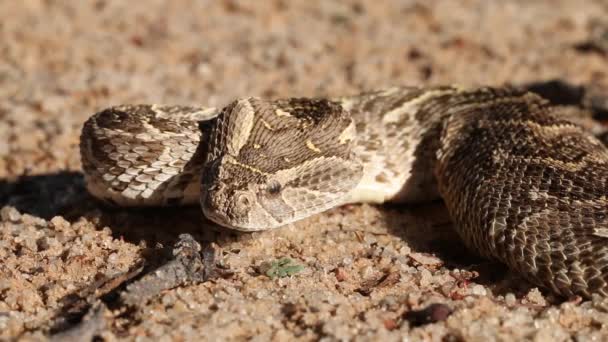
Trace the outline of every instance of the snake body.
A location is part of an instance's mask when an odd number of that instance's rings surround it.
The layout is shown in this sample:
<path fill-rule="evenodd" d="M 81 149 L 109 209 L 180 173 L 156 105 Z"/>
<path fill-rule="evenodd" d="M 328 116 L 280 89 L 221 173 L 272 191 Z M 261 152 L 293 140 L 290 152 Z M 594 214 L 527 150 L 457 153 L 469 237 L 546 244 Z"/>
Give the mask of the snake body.
<path fill-rule="evenodd" d="M 564 296 L 608 294 L 608 149 L 590 133 L 557 115 L 546 99 L 525 91 L 506 87 L 465 89 L 448 87 L 398 87 L 333 99 L 296 98 L 277 100 L 250 98 L 236 100 L 222 109 L 195 107 L 145 105 L 112 107 L 94 115 L 84 125 L 81 140 L 82 161 L 89 191 L 95 196 L 115 204 L 133 206 L 200 203 L 206 217 L 226 227 L 248 231 L 278 227 L 343 204 L 357 202 L 417 202 L 442 197 L 460 236 L 469 248 L 486 257 L 501 261 L 531 281 Z"/>

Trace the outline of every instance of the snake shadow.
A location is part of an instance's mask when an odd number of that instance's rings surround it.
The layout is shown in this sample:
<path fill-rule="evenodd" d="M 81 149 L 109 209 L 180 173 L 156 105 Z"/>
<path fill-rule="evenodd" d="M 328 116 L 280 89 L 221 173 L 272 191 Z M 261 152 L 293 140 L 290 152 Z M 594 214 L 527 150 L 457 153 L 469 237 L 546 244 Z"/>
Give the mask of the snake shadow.
<path fill-rule="evenodd" d="M 166 256 L 160 253 L 159 247 L 171 247 L 177 241 L 180 234 L 188 233 L 201 242 L 212 242 L 220 240 L 239 240 L 243 233 L 223 229 L 206 219 L 198 206 L 186 207 L 151 208 L 127 208 L 111 207 L 91 196 L 86 189 L 82 172 L 66 172 L 22 176 L 15 179 L 0 179 L 0 207 L 12 206 L 22 213 L 49 220 L 56 216 L 61 216 L 70 223 L 75 223 L 83 218 L 94 225 L 97 231 L 110 226 L 113 237 L 135 244 L 145 244 L 142 256 L 150 266 L 160 264 Z M 388 232 L 402 239 L 416 252 L 433 254 L 440 258 L 446 267 L 477 271 L 479 275 L 474 282 L 491 286 L 495 294 L 513 292 L 525 294 L 532 286 L 521 280 L 509 281 L 514 275 L 501 264 L 483 259 L 468 250 L 454 229 L 446 209 L 441 201 L 414 205 L 388 204 L 383 206 L 385 224 L 388 228 Z"/>
<path fill-rule="evenodd" d="M 23 214 L 27 214 L 48 220 L 54 217 L 60 215 L 65 217 L 74 216 L 84 212 L 91 204 L 92 199 L 85 191 L 83 175 L 79 172 L 73 172 L 66 171 L 54 173 L 37 175 L 25 175 L 11 179 L 0 179 L 0 207 L 11 206 L 15 208 Z"/>
<path fill-rule="evenodd" d="M 144 242 L 146 246 L 153 248 L 160 245 L 165 246 L 171 246 L 183 232 L 190 234 L 200 241 L 215 241 L 218 227 L 209 221 L 205 219 L 199 207 L 135 208 L 126 208 L 112 207 L 90 195 L 86 189 L 83 174 L 79 172 L 64 171 L 55 173 L 36 175 L 27 175 L 11 179 L 0 179 L 0 207 L 11 206 L 17 209 L 20 213 L 27 214 L 49 220 L 56 216 L 61 216 L 70 223 L 75 223 L 83 218 L 90 222 L 99 230 L 110 226 L 114 238 L 121 239 L 134 244 L 140 244 Z"/>
<path fill-rule="evenodd" d="M 413 252 L 433 255 L 442 261 L 442 266 L 450 270 L 465 270 L 473 272 L 478 275 L 472 280 L 476 283 L 483 285 L 490 289 L 494 295 L 504 295 L 508 293 L 514 293 L 518 297 L 523 297 L 535 286 L 521 278 L 518 274 L 510 270 L 502 263 L 484 258 L 467 248 L 455 229 L 445 206 L 441 200 L 417 204 L 383 204 L 383 224 L 388 228 L 388 233 L 399 238 L 407 244 Z M 541 289 L 545 294 L 549 293 Z"/>
<path fill-rule="evenodd" d="M 520 278 L 503 264 L 498 262 L 482 258 L 469 249 L 456 231 L 443 200 L 438 199 L 432 200 L 439 195 L 434 177 L 435 161 L 435 152 L 439 147 L 440 128 L 430 130 L 423 136 L 414 153 L 411 175 L 400 191 L 401 195 L 419 202 L 404 204 L 385 204 L 384 222 L 390 233 L 401 238 L 416 252 L 433 254 L 441 259 L 445 267 L 452 269 L 463 269 L 476 272 L 479 276 L 474 279 L 475 282 L 490 287 L 495 294 L 505 294 L 509 292 L 525 295 L 533 286 Z"/>

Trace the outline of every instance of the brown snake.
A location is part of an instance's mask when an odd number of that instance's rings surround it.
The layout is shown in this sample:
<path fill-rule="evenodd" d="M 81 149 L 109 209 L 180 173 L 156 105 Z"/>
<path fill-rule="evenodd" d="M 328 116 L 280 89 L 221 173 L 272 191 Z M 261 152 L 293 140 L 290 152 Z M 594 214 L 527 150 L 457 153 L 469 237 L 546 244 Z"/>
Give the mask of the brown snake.
<path fill-rule="evenodd" d="M 221 110 L 175 106 L 118 106 L 99 112 L 84 124 L 81 141 L 81 153 L 89 191 L 95 196 L 118 205 L 157 205 L 199 202 L 207 218 L 227 227 L 248 231 L 278 227 L 345 203 L 360 202 L 382 203 L 387 201 L 410 202 L 443 198 L 457 230 L 467 246 L 481 255 L 501 261 L 533 282 L 564 296 L 608 294 L 608 149 L 590 133 L 557 115 L 547 101 L 531 93 L 506 87 L 465 89 L 454 87 L 400 87 L 334 99 L 303 99 L 267 100 L 252 98 L 236 100 Z"/>

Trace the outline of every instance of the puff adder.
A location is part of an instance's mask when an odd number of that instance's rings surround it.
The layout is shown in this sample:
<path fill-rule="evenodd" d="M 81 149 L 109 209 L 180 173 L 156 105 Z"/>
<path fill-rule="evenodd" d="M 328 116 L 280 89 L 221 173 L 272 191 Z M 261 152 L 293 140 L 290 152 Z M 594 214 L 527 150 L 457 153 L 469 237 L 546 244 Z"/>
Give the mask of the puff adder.
<path fill-rule="evenodd" d="M 564 296 L 597 294 L 608 295 L 608 151 L 594 136 L 562 117 L 542 97 L 518 89 L 505 87 L 464 89 L 448 87 L 398 87 L 339 98 L 296 98 L 277 100 L 254 98 L 237 99 L 223 109 L 153 105 L 116 106 L 95 114 L 84 125 L 81 138 L 81 153 L 88 189 L 94 196 L 115 204 L 128 206 L 173 205 L 199 202 L 206 217 L 226 227 L 247 231 L 275 228 L 346 203 L 361 202 L 416 202 L 442 197 L 459 234 L 469 248 L 483 256 L 501 261 L 533 282 Z"/>

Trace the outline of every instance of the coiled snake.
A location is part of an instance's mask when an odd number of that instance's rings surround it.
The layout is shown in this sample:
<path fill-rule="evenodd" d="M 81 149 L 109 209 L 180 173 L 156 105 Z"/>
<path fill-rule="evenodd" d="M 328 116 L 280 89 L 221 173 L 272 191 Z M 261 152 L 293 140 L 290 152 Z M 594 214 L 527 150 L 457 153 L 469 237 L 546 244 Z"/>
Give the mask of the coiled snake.
<path fill-rule="evenodd" d="M 342 204 L 356 202 L 409 202 L 429 200 L 440 196 L 444 201 L 459 233 L 467 246 L 483 256 L 499 260 L 531 281 L 566 296 L 608 295 L 608 149 L 590 133 L 555 114 L 548 102 L 535 94 L 508 87 L 463 89 L 456 87 L 399 87 L 334 99 L 295 98 L 280 100 L 249 98 L 236 100 L 223 109 L 148 105 L 112 107 L 96 114 L 85 123 L 81 139 L 81 151 L 88 189 L 94 196 L 118 205 L 136 206 L 193 203 L 199 201 L 205 215 L 220 225 L 246 231 L 275 228 Z"/>

